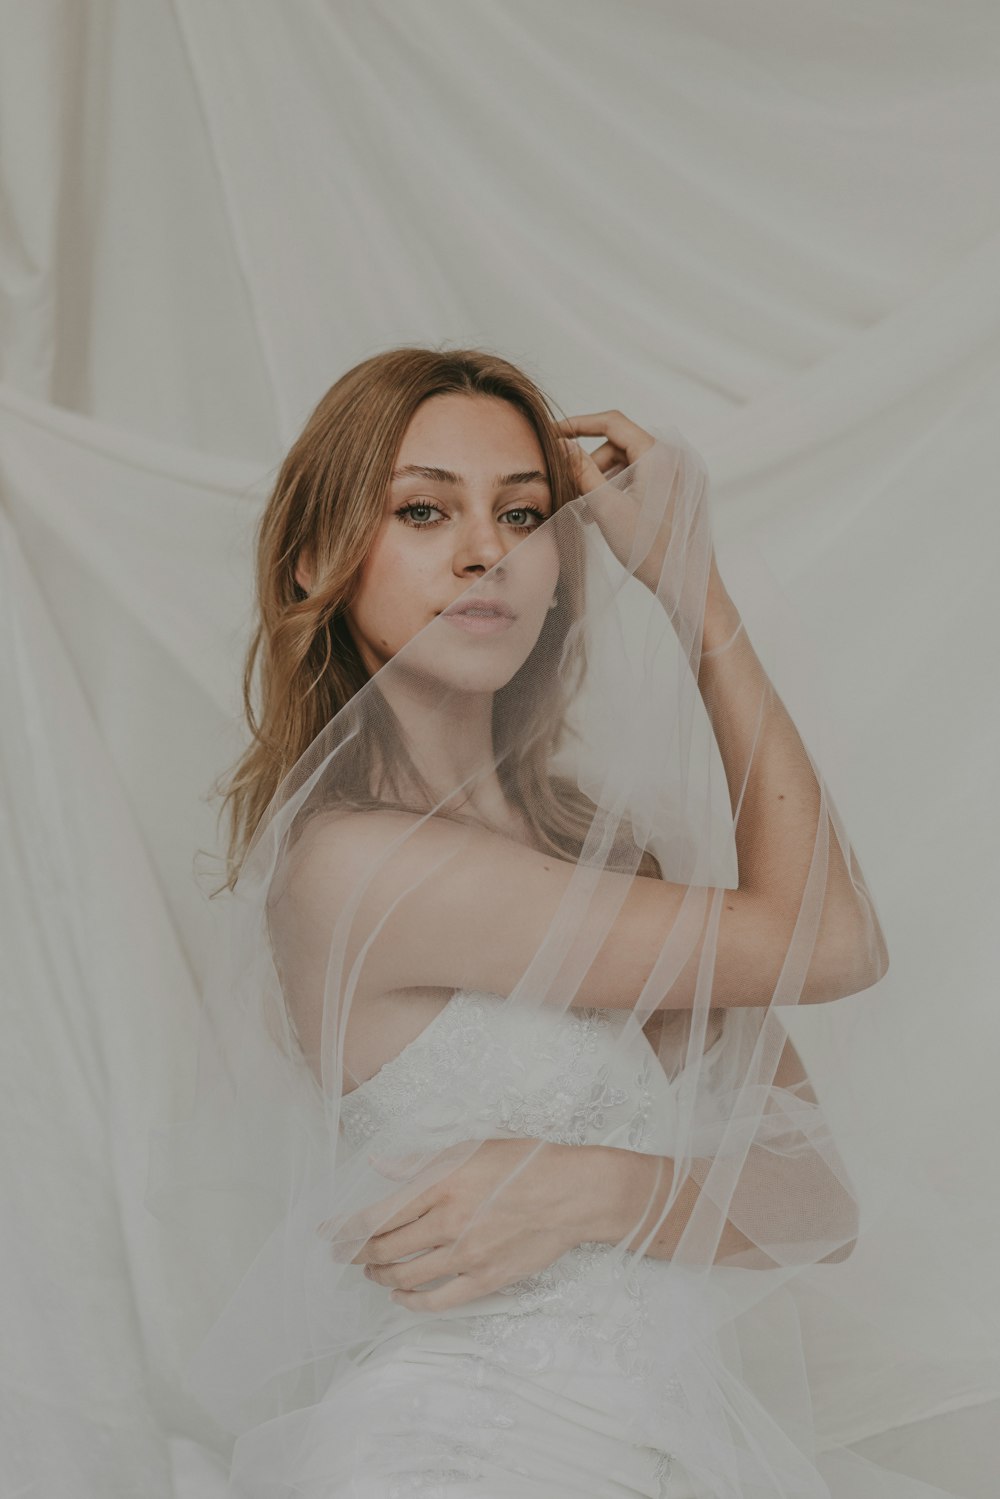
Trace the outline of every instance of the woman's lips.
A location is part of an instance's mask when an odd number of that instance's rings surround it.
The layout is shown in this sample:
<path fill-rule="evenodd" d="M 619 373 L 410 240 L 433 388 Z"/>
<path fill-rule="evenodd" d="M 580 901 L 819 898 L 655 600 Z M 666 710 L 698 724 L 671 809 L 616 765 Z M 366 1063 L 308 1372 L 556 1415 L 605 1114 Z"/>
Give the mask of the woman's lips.
<path fill-rule="evenodd" d="M 514 621 L 509 615 L 483 611 L 477 612 L 468 610 L 460 612 L 446 612 L 443 617 L 452 624 L 470 633 L 485 634 L 499 633 L 511 627 Z"/>
<path fill-rule="evenodd" d="M 508 628 L 514 621 L 514 613 L 508 604 L 500 597 L 488 597 L 457 598 L 444 612 L 445 617 L 470 633 L 487 634 L 498 633 Z"/>

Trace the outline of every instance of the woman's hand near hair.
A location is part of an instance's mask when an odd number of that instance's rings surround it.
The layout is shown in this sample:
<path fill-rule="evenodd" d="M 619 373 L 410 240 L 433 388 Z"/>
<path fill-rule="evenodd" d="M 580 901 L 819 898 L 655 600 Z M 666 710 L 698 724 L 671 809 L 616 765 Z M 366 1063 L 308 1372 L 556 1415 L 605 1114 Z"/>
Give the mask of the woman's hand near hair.
<path fill-rule="evenodd" d="M 583 511 L 582 520 L 597 525 L 618 561 L 660 598 L 675 624 L 686 637 L 699 629 L 704 592 L 701 575 L 707 561 L 714 563 L 709 525 L 691 530 L 689 511 L 707 491 L 708 475 L 701 457 L 687 443 L 658 439 L 616 410 L 570 417 L 556 425 L 568 432 L 583 435 L 602 435 L 606 440 L 590 455 L 569 435 L 561 438 L 581 496 L 607 486 L 599 501 Z M 696 547 L 707 541 L 711 557 L 686 556 L 682 565 L 665 571 L 679 506 L 683 507 L 680 517 L 682 544 Z M 635 464 L 657 444 L 661 454 L 643 482 L 618 486 L 607 482 Z M 643 534 L 644 554 L 636 560 L 633 556 L 637 534 Z M 667 493 L 656 493 L 652 507 L 648 502 L 647 486 L 651 484 Z M 668 593 L 671 582 L 680 583 L 682 596 L 675 598 Z M 654 513 L 658 522 L 654 536 L 647 533 Z"/>
<path fill-rule="evenodd" d="M 561 434 L 560 440 L 573 468 L 579 492 L 585 494 L 597 488 L 620 470 L 633 464 L 654 445 L 654 437 L 618 410 L 568 417 L 555 423 Z M 606 440 L 590 454 L 574 439 L 578 435 L 602 435 Z"/>

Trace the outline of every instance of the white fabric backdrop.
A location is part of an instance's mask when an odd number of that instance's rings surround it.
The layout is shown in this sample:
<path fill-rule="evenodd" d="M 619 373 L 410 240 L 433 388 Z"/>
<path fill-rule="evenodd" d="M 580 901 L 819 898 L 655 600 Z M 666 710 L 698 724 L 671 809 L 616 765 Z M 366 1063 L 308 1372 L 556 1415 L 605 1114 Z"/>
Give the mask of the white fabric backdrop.
<path fill-rule="evenodd" d="M 1000 1300 L 991 1268 L 1000 1246 L 996 1195 L 970 1207 L 996 1181 L 997 950 L 984 939 L 997 879 L 997 412 L 1000 398 L 1000 15 L 992 0 L 409 0 L 37 0 L 0 2 L 0 308 L 0 756 L 2 997 L 6 1039 L 0 1060 L 1 1493 L 45 1499 L 191 1498 L 221 1492 L 213 1441 L 175 1384 L 188 1264 L 143 1212 L 146 1131 L 187 1088 L 198 984 L 213 921 L 192 853 L 216 845 L 207 788 L 240 747 L 238 677 L 250 606 L 249 539 L 269 476 L 320 393 L 357 359 L 398 342 L 484 343 L 529 368 L 568 412 L 618 406 L 639 422 L 676 423 L 707 458 L 720 543 L 748 541 L 814 639 L 826 676 L 790 707 L 838 748 L 828 776 L 879 903 L 894 965 L 871 1015 L 871 1052 L 856 1062 L 879 1077 L 895 1054 L 925 1087 L 872 1099 L 871 1125 L 891 1128 L 957 1210 L 979 1313 L 959 1327 L 898 1299 L 891 1263 L 862 1283 L 873 1323 L 908 1329 L 897 1367 L 866 1368 L 862 1325 L 822 1352 L 836 1400 L 824 1413 L 827 1437 L 974 1499 L 995 1495 Z M 794 1031 L 820 1088 L 820 1012 Z M 916 1225 L 899 1253 L 919 1256 L 935 1225 Z M 925 723 L 926 694 L 953 712 Z"/>

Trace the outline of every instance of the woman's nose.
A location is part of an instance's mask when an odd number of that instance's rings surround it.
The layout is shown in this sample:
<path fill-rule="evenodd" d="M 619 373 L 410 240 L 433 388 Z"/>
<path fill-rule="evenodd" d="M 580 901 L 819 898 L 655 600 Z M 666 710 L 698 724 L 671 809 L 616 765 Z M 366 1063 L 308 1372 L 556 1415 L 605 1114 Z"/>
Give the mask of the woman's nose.
<path fill-rule="evenodd" d="M 484 570 L 488 570 L 504 557 L 508 549 L 507 538 L 495 527 L 481 527 L 461 538 L 455 552 L 454 563 L 456 572 L 460 574 L 468 572 L 470 568 L 480 567 Z M 511 542 L 515 542 L 518 538 L 510 537 Z"/>

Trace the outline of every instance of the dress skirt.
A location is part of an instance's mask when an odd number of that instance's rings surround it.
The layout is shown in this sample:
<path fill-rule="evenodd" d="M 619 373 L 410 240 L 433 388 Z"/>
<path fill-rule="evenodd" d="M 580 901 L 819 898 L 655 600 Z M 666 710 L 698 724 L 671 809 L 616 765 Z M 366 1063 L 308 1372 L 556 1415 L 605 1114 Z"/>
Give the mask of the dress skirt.
<path fill-rule="evenodd" d="M 428 1319 L 424 1328 L 386 1341 L 332 1385 L 317 1404 L 256 1428 L 237 1441 L 231 1476 L 234 1494 L 259 1499 L 295 1494 L 300 1499 L 567 1499 L 712 1499 L 687 1481 L 675 1457 L 624 1436 L 620 1418 L 563 1390 L 551 1389 L 536 1373 L 517 1373 L 483 1355 L 463 1320 Z"/>

